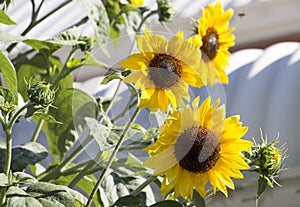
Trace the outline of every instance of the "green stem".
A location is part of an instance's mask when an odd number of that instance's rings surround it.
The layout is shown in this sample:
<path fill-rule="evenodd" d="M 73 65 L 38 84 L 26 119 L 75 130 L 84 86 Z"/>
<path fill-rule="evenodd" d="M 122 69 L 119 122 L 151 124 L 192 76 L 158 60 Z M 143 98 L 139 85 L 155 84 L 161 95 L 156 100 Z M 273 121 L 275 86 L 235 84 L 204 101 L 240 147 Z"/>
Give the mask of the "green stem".
<path fill-rule="evenodd" d="M 64 2 L 54 9 L 40 19 L 36 21 L 35 18 L 33 18 L 28 26 L 21 34 L 23 36 L 27 34 L 32 29 L 47 18 L 65 6 L 71 2 L 73 1 L 69 0 L 65 2 Z M 12 51 L 12 50 L 17 44 L 18 43 L 14 43 L 10 45 L 7 49 L 7 51 L 8 53 Z M 39 7 L 37 11 L 41 10 L 40 9 Z M 42 1 L 41 3 L 43 3 Z M 34 16 L 36 16 L 35 14 Z"/>
<path fill-rule="evenodd" d="M 128 102 L 128 103 L 122 112 L 115 117 L 115 118 L 110 121 L 113 123 L 114 123 L 121 118 L 125 116 L 124 115 L 136 105 L 137 101 L 136 99 L 133 103 Z"/>
<path fill-rule="evenodd" d="M 141 21 L 137 29 L 136 28 L 136 33 L 139 33 L 143 25 L 148 18 L 153 15 L 157 13 L 157 10 L 153 10 L 155 11 L 152 11 L 145 16 Z"/>
<path fill-rule="evenodd" d="M 83 143 L 78 146 L 66 159 L 61 162 L 61 164 L 56 167 L 51 171 L 43 177 L 39 179 L 41 180 L 39 181 L 50 181 L 50 180 L 58 178 L 61 174 L 62 173 L 61 170 L 74 159 L 78 156 L 77 155 L 81 153 L 85 148 L 85 146 L 89 146 L 88 145 L 93 139 L 93 137 L 92 136 L 88 136 L 87 139 L 85 139 Z"/>
<path fill-rule="evenodd" d="M 56 86 L 59 82 L 60 80 L 64 78 L 70 73 L 74 70 L 74 68 L 72 69 L 68 68 L 67 65 L 68 60 L 70 60 L 74 54 L 76 52 L 77 48 L 73 47 L 68 56 L 64 64 L 63 68 L 61 72 L 56 78 L 57 79 L 53 79 L 55 80 L 51 82 L 52 86 Z M 79 67 L 75 67 L 77 68 L 83 66 L 81 65 L 77 66 Z"/>
<path fill-rule="evenodd" d="M 102 154 L 101 152 L 99 153 L 98 153 L 92 162 L 89 162 L 83 170 L 81 170 L 79 174 L 72 180 L 68 186 L 68 187 L 73 188 L 77 183 L 78 181 L 79 183 L 80 179 L 84 177 L 88 171 L 90 169 L 95 165 L 97 160 L 100 160 L 100 158 Z"/>
<path fill-rule="evenodd" d="M 12 117 L 10 122 L 9 123 L 7 127 L 7 129 L 11 130 L 16 121 L 20 116 L 21 112 L 27 108 L 28 107 L 34 104 L 31 102 L 27 102 L 26 104 L 21 107 L 18 111 L 14 113 Z"/>
<path fill-rule="evenodd" d="M 112 163 L 115 158 L 116 155 L 119 150 L 120 147 L 124 140 L 126 135 L 134 121 L 139 113 L 140 109 L 137 107 L 131 118 L 127 124 L 121 135 L 119 140 L 114 150 L 111 155 L 109 160 L 102 172 L 98 179 L 98 180 L 93 189 L 89 197 L 87 202 L 86 207 L 88 207 L 91 205 L 93 198 L 102 182 L 106 174 Z"/>
<path fill-rule="evenodd" d="M 6 138 L 6 160 L 4 172 L 8 178 L 9 174 L 11 165 L 12 153 L 12 137 L 10 128 L 5 130 Z M 1 207 L 5 202 L 6 187 L 4 185 L 1 189 L 1 199 L 0 201 Z"/>
<path fill-rule="evenodd" d="M 83 168 L 91 162 L 95 162 L 92 160 L 88 160 L 86 161 L 81 163 L 67 169 L 62 172 L 62 176 L 67 176 L 72 174 L 77 173 L 81 171 L 82 171 Z"/>
<path fill-rule="evenodd" d="M 13 114 L 11 121 L 6 124 L 7 122 L 7 118 L 6 121 L 1 120 L 1 123 L 3 128 L 5 132 L 6 138 L 6 159 L 4 172 L 7 177 L 9 177 L 9 174 L 11 166 L 12 156 L 12 128 L 16 121 L 19 117 L 22 111 L 24 110 L 33 103 L 29 102 L 28 103 L 21 107 L 18 111 Z M 1 188 L 0 205 L 2 206 L 5 202 L 6 187 L 5 186 Z"/>
<path fill-rule="evenodd" d="M 42 119 L 40 118 L 37 125 L 35 130 L 32 136 L 31 141 L 32 142 L 36 142 L 36 141 L 41 130 L 44 123 L 44 119 Z"/>
<path fill-rule="evenodd" d="M 140 186 L 130 193 L 130 195 L 135 196 L 139 194 L 144 188 L 156 179 L 156 176 L 150 176 L 145 182 L 140 185 Z"/>
<path fill-rule="evenodd" d="M 62 173 L 61 170 L 81 153 L 85 148 L 85 147 L 89 146 L 89 145 L 93 139 L 93 137 L 92 136 L 88 136 L 69 156 L 59 165 L 43 177 L 39 179 L 42 181 L 48 181 L 52 179 L 58 178 Z M 109 105 L 106 110 L 106 114 L 109 111 L 112 106 L 113 102 L 117 96 L 117 94 L 120 88 L 121 82 L 120 80 L 118 84 L 118 85 Z M 99 120 L 100 124 L 105 116 L 101 116 L 101 117 Z"/>

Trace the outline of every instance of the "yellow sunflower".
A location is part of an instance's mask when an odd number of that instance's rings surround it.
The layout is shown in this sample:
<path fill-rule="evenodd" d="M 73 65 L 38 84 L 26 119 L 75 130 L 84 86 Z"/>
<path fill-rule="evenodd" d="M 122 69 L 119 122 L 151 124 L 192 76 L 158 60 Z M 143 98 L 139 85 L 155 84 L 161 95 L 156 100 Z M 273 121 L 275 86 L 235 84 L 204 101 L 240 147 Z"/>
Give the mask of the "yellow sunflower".
<path fill-rule="evenodd" d="M 206 84 L 205 80 L 206 76 L 198 71 L 201 57 L 201 54 L 195 45 L 185 40 L 182 32 L 179 32 L 168 42 L 165 36 L 152 34 L 149 30 L 145 30 L 145 34 L 136 36 L 137 42 L 140 53 L 130 55 L 128 59 L 119 63 L 121 66 L 130 70 L 135 70 L 123 80 L 128 83 L 134 83 L 136 88 L 141 89 L 141 99 L 140 108 L 150 107 L 150 111 L 153 112 L 160 109 L 165 113 L 171 102 L 173 109 L 176 109 L 178 105 L 182 104 L 182 97 L 188 101 L 189 101 L 188 86 L 200 87 Z"/>
<path fill-rule="evenodd" d="M 219 107 L 219 99 L 211 105 L 211 100 L 209 96 L 198 108 L 199 96 L 192 102 L 192 108 L 186 107 L 182 112 L 174 111 L 171 115 L 160 129 L 160 133 L 156 142 L 145 149 L 152 156 L 143 163 L 146 167 L 156 168 L 153 175 L 159 175 L 164 174 L 164 179 L 161 186 L 161 191 L 164 195 L 174 189 L 174 195 L 176 199 L 180 195 L 185 199 L 192 199 L 193 189 L 196 189 L 202 197 L 205 197 L 205 186 L 209 180 L 215 194 L 217 189 L 224 193 L 228 197 L 227 187 L 234 189 L 234 184 L 231 178 L 243 178 L 243 174 L 239 170 L 245 170 L 249 168 L 248 164 L 243 159 L 243 155 L 241 152 L 247 149 L 252 145 L 251 141 L 241 139 L 249 129 L 239 121 L 239 116 L 234 116 L 225 118 L 225 110 L 223 105 Z"/>
<path fill-rule="evenodd" d="M 197 35 L 191 38 L 191 41 L 198 47 L 199 47 L 203 54 L 203 58 L 202 67 L 207 72 L 208 76 L 208 81 L 210 85 L 215 85 L 216 80 L 223 84 L 228 84 L 228 78 L 224 70 L 229 64 L 227 58 L 232 54 L 228 51 L 229 47 L 234 46 L 234 41 L 235 37 L 231 33 L 234 29 L 234 27 L 229 28 L 229 22 L 233 14 L 233 10 L 229 9 L 225 13 L 221 4 L 219 0 L 214 7 L 210 3 L 206 8 L 202 10 L 202 17 L 199 18 L 198 21 Z M 212 62 L 212 64 L 209 63 Z"/>

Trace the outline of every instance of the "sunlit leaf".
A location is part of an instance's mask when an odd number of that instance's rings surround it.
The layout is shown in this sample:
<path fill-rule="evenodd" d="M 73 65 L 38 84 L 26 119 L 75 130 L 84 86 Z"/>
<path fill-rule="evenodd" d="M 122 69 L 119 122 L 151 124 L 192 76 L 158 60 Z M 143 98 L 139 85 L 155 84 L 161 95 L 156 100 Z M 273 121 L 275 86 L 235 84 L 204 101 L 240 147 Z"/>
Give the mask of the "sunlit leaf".
<path fill-rule="evenodd" d="M 52 204 L 52 206 L 58 206 L 59 203 L 63 206 L 68 207 L 76 207 L 73 196 L 68 191 L 65 186 L 61 186 L 52 184 L 51 183 L 39 182 L 40 183 L 35 183 L 29 186 L 26 190 L 26 192 L 34 197 L 44 206 L 47 206 L 44 204 Z"/>
<path fill-rule="evenodd" d="M 43 206 L 38 200 L 31 196 L 23 190 L 17 187 L 11 186 L 8 190 L 6 194 L 7 200 L 7 207 L 43 207 Z"/>
<path fill-rule="evenodd" d="M 38 182 L 38 180 L 32 176 L 26 173 L 22 172 L 14 172 L 12 175 L 13 183 L 18 184 L 30 184 Z"/>
<path fill-rule="evenodd" d="M 0 44 L 6 44 L 20 42 L 26 40 L 26 37 L 18 35 L 14 35 L 6 33 L 4 33 L 0 31 Z"/>
<path fill-rule="evenodd" d="M 8 184 L 8 180 L 7 176 L 3 173 L 0 173 L 0 186 L 7 186 Z"/>
<path fill-rule="evenodd" d="M 0 69 L 6 83 L 7 88 L 11 91 L 14 97 L 15 104 L 17 105 L 18 101 L 18 97 L 17 82 L 16 73 L 15 69 L 13 65 L 6 55 L 1 51 L 0 52 L 0 63 L 1 61 Z"/>
<path fill-rule="evenodd" d="M 96 38 L 99 44 L 102 45 L 108 40 L 109 34 L 109 21 L 107 13 L 102 1 L 94 0 L 88 0 L 90 1 L 82 0 L 72 0 L 75 1 L 78 5 L 78 6 L 84 10 L 88 16 L 91 23 L 93 27 Z"/>
<path fill-rule="evenodd" d="M 8 25 L 14 25 L 16 24 L 4 11 L 0 9 L 0 23 Z"/>

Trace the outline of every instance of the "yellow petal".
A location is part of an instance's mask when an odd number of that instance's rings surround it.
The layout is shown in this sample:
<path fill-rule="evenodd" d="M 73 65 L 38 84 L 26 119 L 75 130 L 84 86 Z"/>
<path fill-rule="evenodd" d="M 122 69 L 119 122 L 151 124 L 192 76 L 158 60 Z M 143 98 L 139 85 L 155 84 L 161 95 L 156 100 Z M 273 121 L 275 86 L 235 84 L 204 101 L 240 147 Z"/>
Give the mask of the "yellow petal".
<path fill-rule="evenodd" d="M 143 54 L 131 54 L 128 59 L 123 61 L 119 62 L 119 65 L 130 70 L 139 70 L 141 69 L 143 65 L 149 65 L 149 60 L 147 60 Z"/>

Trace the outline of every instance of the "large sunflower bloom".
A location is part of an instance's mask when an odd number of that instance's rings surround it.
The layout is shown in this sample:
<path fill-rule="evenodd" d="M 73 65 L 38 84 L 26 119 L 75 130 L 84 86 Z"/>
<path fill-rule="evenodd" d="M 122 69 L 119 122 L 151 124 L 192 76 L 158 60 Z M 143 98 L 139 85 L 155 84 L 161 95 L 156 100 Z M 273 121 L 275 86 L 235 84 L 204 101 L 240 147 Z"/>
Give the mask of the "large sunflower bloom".
<path fill-rule="evenodd" d="M 140 108 L 150 107 L 150 111 L 153 112 L 160 108 L 164 112 L 166 111 L 170 103 L 171 103 L 174 110 L 182 103 L 182 97 L 188 101 L 189 101 L 188 86 L 200 87 L 206 84 L 205 80 L 206 76 L 204 74 L 200 74 L 199 69 L 201 54 L 195 45 L 185 40 L 184 39 L 183 33 L 179 32 L 168 42 L 164 36 L 160 35 L 153 35 L 149 30 L 145 30 L 145 35 L 137 35 L 137 42 L 140 53 L 130 55 L 128 59 L 119 63 L 122 67 L 135 71 L 125 78 L 124 81 L 128 83 L 134 83 L 136 88 L 141 89 L 141 99 Z"/>
<path fill-rule="evenodd" d="M 198 20 L 198 25 L 197 32 L 196 36 L 192 38 L 192 42 L 198 47 L 200 48 L 203 54 L 204 65 L 207 65 L 203 69 L 207 71 L 208 77 L 208 81 L 210 85 L 215 85 L 216 80 L 223 84 L 228 84 L 228 78 L 225 72 L 225 67 L 229 65 L 227 58 L 232 54 L 228 51 L 229 47 L 234 46 L 234 35 L 230 33 L 234 30 L 234 27 L 229 28 L 229 22 L 233 14 L 233 10 L 229 9 L 225 13 L 221 4 L 219 0 L 214 7 L 210 3 L 206 8 L 202 10 L 202 16 Z"/>
<path fill-rule="evenodd" d="M 182 112 L 174 111 L 171 115 L 160 129 L 160 133 L 156 142 L 145 149 L 152 156 L 143 164 L 148 167 L 155 168 L 154 175 L 159 175 L 164 174 L 164 179 L 161 186 L 161 191 L 164 195 L 174 189 L 174 195 L 176 199 L 180 194 L 184 199 L 191 198 L 192 200 L 193 189 L 196 189 L 202 197 L 205 197 L 205 186 L 209 180 L 215 194 L 217 189 L 224 193 L 228 197 L 227 187 L 234 189 L 234 184 L 231 178 L 243 178 L 243 174 L 239 171 L 249 169 L 248 165 L 243 159 L 243 155 L 241 152 L 247 149 L 252 145 L 251 141 L 240 139 L 244 136 L 248 129 L 239 122 L 239 116 L 234 116 L 225 118 L 225 111 L 224 106 L 219 107 L 219 100 L 211 105 L 211 100 L 209 96 L 198 109 L 199 96 L 192 103 L 193 109 L 186 107 Z"/>

